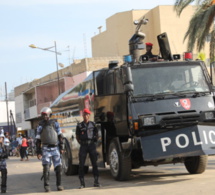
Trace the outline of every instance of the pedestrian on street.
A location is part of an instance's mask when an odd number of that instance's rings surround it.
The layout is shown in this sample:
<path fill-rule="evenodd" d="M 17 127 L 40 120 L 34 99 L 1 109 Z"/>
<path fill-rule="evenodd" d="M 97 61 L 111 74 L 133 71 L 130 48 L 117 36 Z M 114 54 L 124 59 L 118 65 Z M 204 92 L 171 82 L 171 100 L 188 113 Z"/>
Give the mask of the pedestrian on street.
<path fill-rule="evenodd" d="M 18 156 L 22 155 L 19 153 L 21 153 L 20 149 L 21 151 L 22 139 L 22 135 L 23 134 L 19 133 L 17 138 L 16 139 L 17 143 L 18 141 L 17 152 L 17 156 Z"/>
<path fill-rule="evenodd" d="M 19 160 L 23 161 L 26 160 L 27 161 L 28 160 L 26 151 L 28 146 L 27 144 L 27 140 L 25 135 L 23 135 L 22 142 L 20 150 L 21 159 Z"/>
<path fill-rule="evenodd" d="M 4 144 L 6 151 L 8 157 L 10 154 L 10 142 L 9 137 L 7 132 L 4 139 Z"/>
<path fill-rule="evenodd" d="M 29 150 L 28 150 L 31 155 L 34 156 L 35 150 L 35 145 L 34 140 L 31 136 L 28 140 L 29 148 Z"/>
<path fill-rule="evenodd" d="M 0 134 L 0 163 L 1 179 L 1 193 L 6 193 L 7 185 L 7 169 L 6 158 L 8 157 L 7 154 L 4 144 L 4 135 L 2 134 Z"/>
<path fill-rule="evenodd" d="M 1 134 L 4 135 L 4 131 L 3 127 L 1 127 L 0 134 L 1 136 Z"/>
<path fill-rule="evenodd" d="M 90 113 L 91 113 L 89 109 L 84 109 L 83 112 L 83 120 L 82 122 L 77 124 L 76 131 L 76 138 L 79 144 L 80 144 L 79 157 L 79 177 L 81 185 L 80 185 L 79 189 L 81 189 L 85 187 L 84 174 L 84 167 L 86 159 L 87 154 L 89 153 L 89 155 L 93 169 L 94 181 L 94 187 L 99 187 L 101 186 L 98 180 L 99 176 L 99 174 L 97 164 L 97 159 L 96 144 L 98 137 L 98 131 L 96 127 L 94 122 L 90 121 L 89 122 L 90 117 Z"/>
<path fill-rule="evenodd" d="M 23 134 L 19 133 L 17 138 L 16 139 L 17 143 L 18 141 L 18 146 L 21 146 L 22 142 L 22 135 Z"/>
<path fill-rule="evenodd" d="M 27 138 L 27 142 L 26 155 L 26 161 L 27 161 L 30 159 L 28 158 L 29 154 L 28 150 L 29 148 L 29 143 Z"/>
<path fill-rule="evenodd" d="M 53 162 L 54 168 L 56 175 L 56 180 L 57 190 L 60 191 L 64 190 L 64 188 L 61 184 L 62 164 L 61 158 L 60 154 L 62 154 L 64 150 L 63 137 L 59 124 L 59 123 L 54 120 L 51 120 L 50 118 L 52 114 L 52 110 L 48 107 L 44 107 L 41 111 L 42 120 L 39 124 L 37 129 L 36 142 L 36 151 L 38 160 L 42 159 L 44 186 L 45 192 L 47 192 L 51 191 L 51 189 L 49 185 L 49 179 L 51 163 Z M 41 145 L 42 143 L 42 147 L 41 149 Z"/>

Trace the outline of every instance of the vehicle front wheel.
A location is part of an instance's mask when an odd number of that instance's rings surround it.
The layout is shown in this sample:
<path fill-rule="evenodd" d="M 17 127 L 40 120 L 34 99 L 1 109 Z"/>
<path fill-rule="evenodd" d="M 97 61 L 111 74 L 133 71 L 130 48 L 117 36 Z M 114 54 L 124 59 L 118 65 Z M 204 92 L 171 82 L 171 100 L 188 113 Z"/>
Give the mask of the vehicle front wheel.
<path fill-rule="evenodd" d="M 200 155 L 202 156 L 198 156 L 190 157 L 186 158 L 184 163 L 187 170 L 190 174 L 200 174 L 204 172 L 206 168 L 208 160 L 208 156 L 206 155 Z"/>
<path fill-rule="evenodd" d="M 120 152 L 118 144 L 116 140 L 112 140 L 109 147 L 109 151 L 108 155 L 110 166 L 111 173 L 113 177 L 117 180 L 121 181 L 128 180 L 130 176 L 131 170 L 131 159 L 129 155 L 129 157 L 125 157 L 123 152 Z"/>
<path fill-rule="evenodd" d="M 78 174 L 78 165 L 72 165 L 72 155 L 69 143 L 67 139 L 65 137 L 64 140 L 65 149 L 64 153 L 62 155 L 62 166 L 63 170 L 66 175 L 74 175 Z"/>

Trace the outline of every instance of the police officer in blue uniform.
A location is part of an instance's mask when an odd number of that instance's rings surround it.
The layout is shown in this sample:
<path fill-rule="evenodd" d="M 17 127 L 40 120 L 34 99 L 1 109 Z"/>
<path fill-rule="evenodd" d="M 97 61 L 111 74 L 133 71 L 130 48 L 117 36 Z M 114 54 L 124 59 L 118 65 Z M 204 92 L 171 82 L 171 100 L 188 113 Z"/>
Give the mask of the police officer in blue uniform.
<path fill-rule="evenodd" d="M 94 123 L 94 122 L 89 121 L 90 115 L 90 110 L 88 109 L 84 109 L 83 112 L 83 120 L 82 122 L 77 124 L 76 131 L 76 138 L 79 144 L 80 144 L 79 157 L 79 176 L 80 182 L 81 184 L 79 188 L 81 189 L 85 187 L 84 174 L 84 166 L 87 154 L 89 154 L 89 155 L 93 169 L 94 181 L 94 187 L 100 187 L 99 180 L 98 182 L 99 174 L 98 169 L 96 161 L 97 161 L 96 142 L 98 138 L 98 131 Z"/>
<path fill-rule="evenodd" d="M 41 111 L 41 115 L 43 119 L 39 124 L 38 129 L 37 127 L 36 144 L 37 151 L 36 149 L 38 159 L 42 159 L 43 170 L 44 186 L 45 192 L 47 192 L 51 191 L 49 184 L 49 182 L 50 168 L 53 161 L 54 168 L 56 175 L 56 180 L 57 190 L 60 191 L 64 190 L 63 185 L 62 187 L 61 183 L 62 163 L 60 154 L 62 154 L 64 150 L 63 137 L 61 130 L 58 123 L 54 120 L 50 120 L 51 114 L 52 114 L 52 110 L 48 107 L 44 107 Z"/>
<path fill-rule="evenodd" d="M 6 158 L 8 157 L 4 144 L 4 135 L 2 134 L 0 134 L 0 163 L 1 179 L 2 179 L 1 182 L 1 193 L 6 193 L 7 183 L 7 169 Z"/>

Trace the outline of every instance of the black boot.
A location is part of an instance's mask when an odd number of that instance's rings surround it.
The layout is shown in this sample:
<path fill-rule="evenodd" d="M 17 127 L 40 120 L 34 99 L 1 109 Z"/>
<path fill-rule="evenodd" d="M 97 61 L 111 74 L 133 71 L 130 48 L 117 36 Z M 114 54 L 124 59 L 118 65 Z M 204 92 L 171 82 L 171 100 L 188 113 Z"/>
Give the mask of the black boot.
<path fill-rule="evenodd" d="M 7 183 L 7 169 L 2 169 L 1 172 L 1 177 L 2 181 L 1 186 L 1 193 L 6 193 Z"/>
<path fill-rule="evenodd" d="M 79 189 L 85 188 L 85 185 L 84 178 L 80 178 L 80 185 Z"/>
<path fill-rule="evenodd" d="M 94 187 L 101 187 L 101 186 L 98 180 L 98 176 L 94 176 Z"/>
<path fill-rule="evenodd" d="M 56 175 L 56 180 L 57 190 L 59 191 L 63 191 L 64 189 L 63 185 L 62 187 L 61 184 L 61 178 L 62 168 L 60 164 L 59 167 L 58 165 L 55 169 Z"/>
<path fill-rule="evenodd" d="M 43 172 L 44 182 L 44 186 L 45 192 L 50 192 L 51 190 L 50 186 L 49 185 L 49 176 L 50 166 L 48 165 L 43 165 Z"/>

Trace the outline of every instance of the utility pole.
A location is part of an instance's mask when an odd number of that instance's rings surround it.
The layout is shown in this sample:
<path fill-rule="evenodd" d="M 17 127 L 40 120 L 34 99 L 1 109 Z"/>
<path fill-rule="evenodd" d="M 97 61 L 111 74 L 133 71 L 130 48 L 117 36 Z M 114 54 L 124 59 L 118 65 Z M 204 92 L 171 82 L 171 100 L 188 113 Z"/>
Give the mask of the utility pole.
<path fill-rule="evenodd" d="M 10 132 L 9 123 L 9 119 L 8 108 L 8 104 L 7 91 L 7 84 L 5 81 L 5 96 L 6 108 L 7 116 L 7 120 L 8 132 Z"/>
<path fill-rule="evenodd" d="M 10 110 L 11 123 L 11 127 L 13 127 L 13 130 L 11 131 L 13 135 L 16 135 L 17 133 L 17 129 L 15 121 L 13 115 L 12 110 Z"/>

